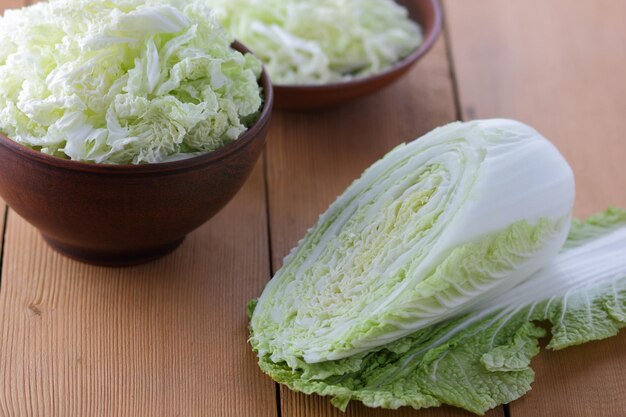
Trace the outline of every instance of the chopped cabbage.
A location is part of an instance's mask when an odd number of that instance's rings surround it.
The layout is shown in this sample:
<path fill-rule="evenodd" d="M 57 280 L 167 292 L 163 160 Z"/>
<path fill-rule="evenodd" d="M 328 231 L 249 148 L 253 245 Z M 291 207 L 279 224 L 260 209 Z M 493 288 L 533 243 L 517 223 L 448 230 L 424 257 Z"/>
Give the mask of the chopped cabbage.
<path fill-rule="evenodd" d="M 214 150 L 238 138 L 258 114 L 262 101 L 258 80 L 261 70 L 261 63 L 250 54 L 244 55 L 230 48 L 233 37 L 223 29 L 205 0 L 55 0 L 16 10 L 8 10 L 0 20 L 0 131 L 15 141 L 49 154 L 74 160 L 100 163 L 133 164 L 163 162 Z"/>
<path fill-rule="evenodd" d="M 251 343 L 262 359 L 294 367 L 303 362 L 310 364 L 341 359 L 374 349 L 466 311 L 515 286 L 545 265 L 560 250 L 567 235 L 574 196 L 574 179 L 570 167 L 553 145 L 533 129 L 518 122 L 503 120 L 488 120 L 465 123 L 456 123 L 440 128 L 409 144 L 399 146 L 371 167 L 337 199 L 287 258 L 260 298 L 251 322 Z"/>
<path fill-rule="evenodd" d="M 237 38 L 253 50 L 264 62 L 275 84 L 323 84 L 363 77 L 377 73 L 406 57 L 422 43 L 422 35 L 419 26 L 408 18 L 408 10 L 391 0 L 207 0 L 216 11 L 222 22 Z"/>

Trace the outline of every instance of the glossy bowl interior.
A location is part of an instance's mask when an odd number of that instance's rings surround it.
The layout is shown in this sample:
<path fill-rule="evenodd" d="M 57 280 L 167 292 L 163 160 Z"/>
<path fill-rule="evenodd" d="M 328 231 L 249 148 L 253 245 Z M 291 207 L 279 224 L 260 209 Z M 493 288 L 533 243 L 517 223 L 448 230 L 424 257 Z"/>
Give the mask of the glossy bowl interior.
<path fill-rule="evenodd" d="M 285 110 L 308 110 L 333 106 L 345 103 L 371 94 L 387 86 L 400 78 L 422 57 L 431 49 L 442 30 L 443 11 L 439 0 L 395 0 L 400 4 L 406 7 L 409 12 L 409 16 L 421 26 L 423 32 L 424 40 L 420 47 L 404 59 L 382 72 L 372 76 L 344 82 L 319 85 L 274 85 L 275 97 L 275 108 Z"/>
<path fill-rule="evenodd" d="M 216 151 L 181 161 L 140 165 L 115 165 L 83 163 L 54 157 L 32 150 L 0 135 L 0 195 L 13 210 L 37 228 L 51 246 L 65 255 L 93 264 L 122 266 L 146 262 L 159 257 L 175 249 L 189 233 L 214 216 L 239 190 L 253 169 L 262 151 L 269 125 L 273 99 L 273 90 L 268 76 L 264 70 L 261 81 L 264 92 L 264 104 L 258 121 L 236 141 Z M 234 48 L 244 52 L 248 51 L 242 44 L 234 43 Z"/>

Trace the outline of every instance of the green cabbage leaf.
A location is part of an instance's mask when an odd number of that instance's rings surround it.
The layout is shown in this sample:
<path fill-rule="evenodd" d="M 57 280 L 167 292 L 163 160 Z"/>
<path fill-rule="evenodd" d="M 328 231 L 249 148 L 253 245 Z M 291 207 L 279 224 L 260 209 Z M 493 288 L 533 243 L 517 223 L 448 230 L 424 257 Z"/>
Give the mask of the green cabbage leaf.
<path fill-rule="evenodd" d="M 320 84 L 343 81 L 375 74 L 384 70 L 407 56 L 422 43 L 421 29 L 408 16 L 407 10 L 391 0 L 207 0 L 215 10 L 225 27 L 260 57 L 265 64 L 275 84 Z"/>
<path fill-rule="evenodd" d="M 225 31 L 205 1 L 161 0 L 54 0 L 15 10 L 8 10 L 0 20 L 0 131 L 15 141 L 49 154 L 74 160 L 102 163 L 128 164 L 153 163 L 183 158 L 214 150 L 237 139 L 257 116 L 262 102 L 258 80 L 261 70 L 261 63 L 251 55 L 244 55 L 231 48 L 233 36 Z"/>
<path fill-rule="evenodd" d="M 531 389 L 534 373 L 530 366 L 531 359 L 539 353 L 539 339 L 550 333 L 548 349 L 560 349 L 613 336 L 626 325 L 626 210 L 613 208 L 591 217 L 585 222 L 574 221 L 564 249 L 543 268 L 518 286 L 463 315 L 424 329 L 374 350 L 337 361 L 309 364 L 301 360 L 294 368 L 283 362 L 273 362 L 269 355 L 260 356 L 259 363 L 262 369 L 277 381 L 301 392 L 332 396 L 334 405 L 344 410 L 350 400 L 358 400 L 371 407 L 397 408 L 408 405 L 417 409 L 448 404 L 481 414 L 492 408 L 519 398 Z M 552 329 L 548 332 L 538 323 L 548 323 Z"/>

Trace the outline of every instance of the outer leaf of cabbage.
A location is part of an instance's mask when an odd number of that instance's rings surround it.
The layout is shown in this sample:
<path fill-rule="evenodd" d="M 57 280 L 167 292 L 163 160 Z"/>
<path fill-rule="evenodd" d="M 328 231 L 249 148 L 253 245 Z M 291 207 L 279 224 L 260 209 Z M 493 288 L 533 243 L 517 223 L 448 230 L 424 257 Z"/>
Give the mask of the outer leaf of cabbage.
<path fill-rule="evenodd" d="M 160 162 L 214 150 L 235 139 L 247 129 L 246 125 L 259 110 L 262 100 L 257 80 L 261 70 L 260 61 L 230 49 L 233 37 L 222 28 L 205 1 L 159 0 L 140 1 L 136 0 L 56 0 L 6 12 L 0 21 L 0 131 L 16 141 L 47 153 L 76 160 L 104 163 L 131 163 Z"/>
<path fill-rule="evenodd" d="M 477 304 L 511 288 L 546 264 L 560 250 L 568 231 L 575 184 L 570 168 L 555 148 L 534 130 L 518 122 L 503 119 L 453 124 L 440 128 L 409 144 L 400 146 L 372 166 L 339 197 L 286 259 L 283 266 L 263 292 L 251 321 L 251 343 L 261 356 L 296 367 L 302 361 L 313 363 L 343 358 L 381 346 L 465 311 Z"/>
<path fill-rule="evenodd" d="M 377 349 L 341 360 L 312 364 L 301 361 L 294 370 L 284 363 L 273 363 L 268 356 L 262 356 L 259 363 L 262 369 L 276 380 L 298 391 L 333 396 L 333 403 L 343 410 L 351 400 L 359 400 L 371 407 L 397 408 L 401 406 L 420 408 L 449 404 L 480 414 L 498 405 L 512 401 L 529 391 L 534 375 L 529 362 L 539 352 L 538 339 L 547 333 L 534 323 L 549 321 L 552 334 L 547 348 L 559 349 L 613 336 L 626 325 L 626 210 L 610 209 L 583 222 L 574 222 L 564 250 L 545 267 L 515 288 L 467 314 L 424 329 Z"/>
<path fill-rule="evenodd" d="M 391 0 L 206 0 L 214 7 L 222 22 L 235 36 L 254 51 L 264 62 L 274 82 L 278 84 L 317 84 L 334 82 L 371 75 L 385 69 L 408 55 L 422 43 L 422 36 L 419 27 L 408 18 L 406 9 Z"/>

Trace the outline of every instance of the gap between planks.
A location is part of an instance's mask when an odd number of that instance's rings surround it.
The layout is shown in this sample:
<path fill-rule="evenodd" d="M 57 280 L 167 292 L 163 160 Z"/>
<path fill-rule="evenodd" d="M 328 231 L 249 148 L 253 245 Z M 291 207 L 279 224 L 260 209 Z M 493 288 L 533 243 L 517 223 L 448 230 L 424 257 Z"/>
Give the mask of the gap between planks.
<path fill-rule="evenodd" d="M 103 268 L 86 265 L 62 257 L 46 246 L 36 230 L 13 212 L 8 216 L 0 310 L 0 416 L 127 417 L 143 416 L 160 417 L 199 417 L 207 415 L 226 417 L 276 417 L 275 385 L 260 372 L 247 342 L 246 303 L 258 295 L 268 279 L 269 260 L 262 166 L 261 160 L 252 176 L 232 202 L 213 219 L 188 237 L 179 250 L 156 262 L 132 268 Z"/>
<path fill-rule="evenodd" d="M 8 208 L 0 198 L 0 257 L 0 291 L 1 293 L 2 277 L 2 267 L 4 256 L 4 246 L 6 234 L 6 223 L 8 215 Z"/>

